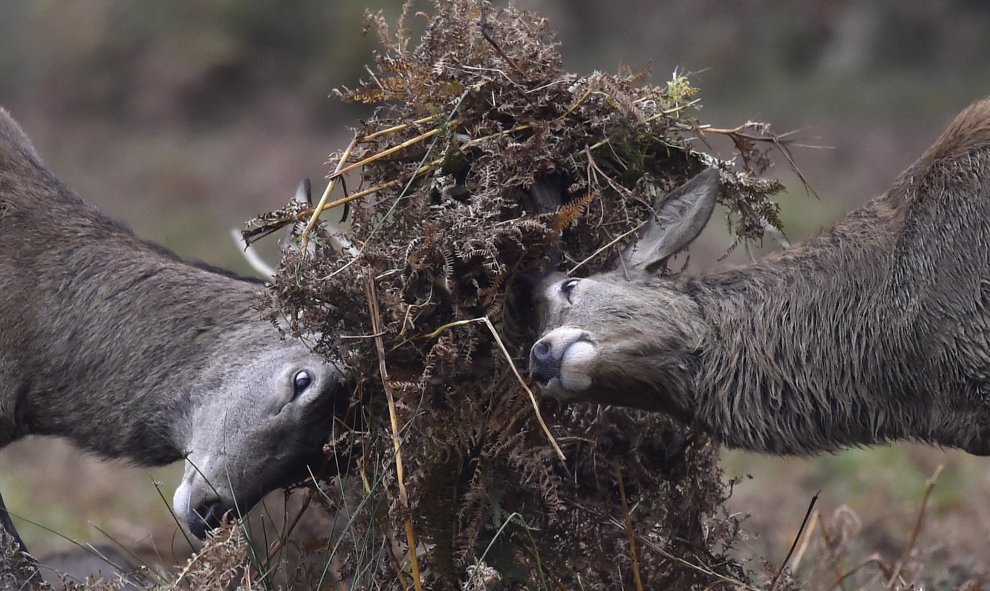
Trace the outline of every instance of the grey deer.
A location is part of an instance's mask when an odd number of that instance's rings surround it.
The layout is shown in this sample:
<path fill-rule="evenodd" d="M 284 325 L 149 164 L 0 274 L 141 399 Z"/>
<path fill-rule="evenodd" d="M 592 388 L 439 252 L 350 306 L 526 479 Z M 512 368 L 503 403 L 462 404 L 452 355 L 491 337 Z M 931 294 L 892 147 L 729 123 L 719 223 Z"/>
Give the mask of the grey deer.
<path fill-rule="evenodd" d="M 349 398 L 349 379 L 343 367 L 325 362 L 297 340 L 283 340 L 274 326 L 262 320 L 256 307 L 262 284 L 205 265 L 187 263 L 162 247 L 140 240 L 129 230 L 90 207 L 48 171 L 26 135 L 6 111 L 0 108 L 0 448 L 27 435 L 60 436 L 99 456 L 125 459 L 140 465 L 161 465 L 185 459 L 185 471 L 173 499 L 174 511 L 190 532 L 201 539 L 230 510 L 246 512 L 266 493 L 300 480 L 323 463 L 323 447 Z M 1 498 L 0 520 L 7 531 L 20 541 Z"/>
<path fill-rule="evenodd" d="M 530 374 L 546 393 L 563 400 L 592 402 L 664 412 L 686 424 L 697 426 L 728 446 L 779 454 L 801 454 L 903 439 L 961 448 L 973 454 L 990 455 L 990 98 L 964 109 L 936 142 L 881 195 L 849 215 L 820 236 L 747 265 L 701 274 L 657 275 L 667 259 L 690 244 L 710 219 L 718 193 L 720 172 L 704 171 L 662 199 L 641 237 L 625 251 L 617 268 L 582 280 L 555 273 L 541 280 L 534 294 L 542 335 L 530 350 Z"/>

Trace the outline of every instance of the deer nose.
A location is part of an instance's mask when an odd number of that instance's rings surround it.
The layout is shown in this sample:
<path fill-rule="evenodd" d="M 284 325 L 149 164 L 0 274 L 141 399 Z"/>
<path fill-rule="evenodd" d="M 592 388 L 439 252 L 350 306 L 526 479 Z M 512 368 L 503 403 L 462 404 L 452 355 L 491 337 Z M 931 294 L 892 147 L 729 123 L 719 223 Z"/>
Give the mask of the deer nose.
<path fill-rule="evenodd" d="M 547 342 L 540 340 L 532 346 L 532 354 L 535 359 L 540 362 L 545 362 L 552 358 L 551 347 Z"/>
<path fill-rule="evenodd" d="M 539 383 L 546 384 L 559 373 L 559 361 L 554 354 L 553 348 L 551 344 L 545 340 L 541 340 L 535 343 L 531 349 L 530 362 L 530 372 L 533 379 Z"/>
<path fill-rule="evenodd" d="M 221 501 L 217 500 L 213 500 L 206 503 L 195 511 L 196 514 L 188 524 L 190 532 L 196 537 L 201 540 L 205 540 L 208 532 L 218 528 L 221 524 L 224 515 L 229 511 Z"/>

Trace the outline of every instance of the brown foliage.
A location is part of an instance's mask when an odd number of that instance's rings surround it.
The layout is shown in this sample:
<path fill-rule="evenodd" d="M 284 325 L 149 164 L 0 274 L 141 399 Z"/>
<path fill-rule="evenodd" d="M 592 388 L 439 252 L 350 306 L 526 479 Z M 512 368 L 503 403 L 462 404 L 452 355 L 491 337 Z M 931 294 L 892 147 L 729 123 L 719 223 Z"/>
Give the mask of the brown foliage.
<path fill-rule="evenodd" d="M 464 0 L 437 1 L 424 33 L 413 48 L 404 19 L 393 33 L 378 14 L 369 18 L 384 43 L 368 79 L 356 89 L 337 92 L 342 99 L 379 104 L 375 114 L 357 130 L 358 145 L 347 161 L 360 163 L 362 198 L 351 204 L 352 235 L 361 252 L 354 260 L 331 249 L 324 234 L 313 235 L 317 252 L 287 251 L 266 301 L 272 317 L 289 317 L 294 331 L 321 333 L 320 350 L 348 361 L 361 383 L 353 401 L 362 417 L 348 442 L 338 439 L 337 453 L 355 456 L 363 491 L 341 489 L 328 503 L 354 517 L 336 552 L 356 587 L 403 588 L 408 582 L 408 550 L 403 533 L 407 513 L 398 499 L 391 434 L 363 283 L 367 276 L 375 279 L 390 388 L 395 396 L 409 504 L 427 588 L 478 588 L 480 576 L 505 588 L 631 588 L 635 567 L 648 588 L 720 588 L 745 575 L 726 555 L 738 526 L 721 508 L 726 496 L 714 446 L 700 433 L 689 434 L 686 448 L 679 428 L 660 415 L 578 405 L 554 411 L 550 426 L 568 459 L 559 461 L 538 426 L 528 401 L 482 323 L 451 327 L 432 339 L 423 336 L 451 322 L 488 316 L 505 339 L 519 367 L 533 338 L 528 306 L 515 298 L 519 277 L 539 273 L 559 250 L 565 270 L 590 257 L 581 273 L 599 271 L 622 244 L 602 249 L 647 218 L 652 200 L 705 167 L 719 166 L 726 181 L 723 195 L 739 239 L 759 239 L 765 221 L 776 223 L 776 206 L 769 198 L 780 186 L 757 176 L 765 164 L 754 141 L 744 144 L 744 171 L 692 148 L 700 125 L 693 115 L 695 90 L 679 75 L 665 86 L 642 84 L 642 74 L 566 74 L 546 20 L 527 12 Z M 529 190 L 539 178 L 559 183 L 569 197 L 559 212 L 541 214 Z M 251 225 L 251 233 L 306 217 L 291 207 Z M 633 567 L 617 478 L 621 474 L 639 559 Z"/>

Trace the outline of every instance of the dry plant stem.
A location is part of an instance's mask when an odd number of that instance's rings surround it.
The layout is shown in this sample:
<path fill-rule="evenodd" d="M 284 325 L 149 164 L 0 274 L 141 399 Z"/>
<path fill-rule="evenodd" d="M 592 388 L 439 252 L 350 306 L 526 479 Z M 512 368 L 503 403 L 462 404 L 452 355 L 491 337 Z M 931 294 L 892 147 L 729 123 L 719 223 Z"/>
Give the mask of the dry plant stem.
<path fill-rule="evenodd" d="M 610 248 L 628 236 L 634 234 L 639 231 L 642 227 L 646 225 L 647 221 L 642 222 L 632 229 L 619 235 L 614 239 L 602 246 L 589 256 L 572 267 L 567 273 L 568 276 L 572 275 L 576 270 L 593 259 L 604 251 Z"/>
<path fill-rule="evenodd" d="M 931 493 L 944 468 L 944 464 L 939 464 L 933 474 L 926 482 L 926 486 L 911 534 L 902 554 L 900 559 L 895 565 L 894 571 L 886 583 L 886 588 L 890 589 L 893 588 L 898 579 L 903 566 L 907 561 L 914 547 L 922 525 L 928 501 Z"/>
<path fill-rule="evenodd" d="M 333 174 L 330 175 L 330 183 L 319 203 L 312 211 L 302 212 L 311 217 L 304 234 L 309 231 L 314 221 L 325 211 L 403 183 L 408 179 L 396 179 L 337 200 L 327 204 L 328 196 L 338 178 L 355 169 L 380 159 L 437 134 L 445 128 L 458 124 L 459 120 L 454 119 L 445 125 L 431 130 L 407 141 L 342 168 L 341 166 L 356 143 L 362 143 L 385 134 L 406 129 L 412 125 L 428 122 L 435 117 L 423 117 L 410 123 L 397 125 L 371 134 L 360 139 L 356 137 L 348 147 Z M 517 125 L 506 130 L 469 140 L 457 148 L 461 151 L 494 138 L 533 128 L 531 123 Z M 438 160 L 421 167 L 412 174 L 410 178 L 431 170 L 442 162 Z M 590 94 L 590 90 L 562 115 L 555 119 L 561 119 L 575 109 Z"/>
<path fill-rule="evenodd" d="M 384 135 L 404 130 L 414 125 L 420 125 L 429 122 L 437 117 L 432 115 L 421 118 L 408 123 L 399 124 L 367 135 L 360 139 L 361 144 L 367 142 Z"/>
<path fill-rule="evenodd" d="M 820 531 L 824 542 L 829 551 L 834 551 L 835 543 L 832 539 L 822 515 L 818 513 L 817 517 Z M 834 584 L 827 589 L 832 589 L 838 584 L 840 587 L 841 591 L 847 591 L 844 582 L 845 578 L 842 573 L 841 567 L 837 562 L 833 567 L 833 568 L 837 583 L 833 583 Z"/>
<path fill-rule="evenodd" d="M 460 122 L 455 119 L 447 125 L 433 129 L 392 147 L 372 155 L 336 171 L 330 178 L 332 180 L 352 171 L 393 154 L 422 141 L 438 134 L 448 127 L 454 127 Z"/>
<path fill-rule="evenodd" d="M 788 567 L 792 573 L 796 572 L 810 543 L 813 538 L 819 522 L 820 514 L 817 510 L 814 511 L 810 521 L 810 525 L 805 532 L 801 544 L 788 565 Z"/>
<path fill-rule="evenodd" d="M 700 103 L 700 99 L 693 99 L 673 108 L 661 111 L 645 119 L 642 123 L 648 123 L 668 115 L 673 114 L 694 106 Z"/>
<path fill-rule="evenodd" d="M 632 522 L 624 487 L 622 476 L 620 471 L 616 469 L 616 477 L 619 488 L 621 502 L 624 515 L 624 523 L 629 544 L 633 575 L 635 585 L 637 591 L 644 591 L 639 565 L 635 541 L 635 534 L 632 526 Z"/>
<path fill-rule="evenodd" d="M 381 336 L 382 326 L 373 276 L 369 274 L 365 276 L 365 290 L 368 301 L 369 309 L 378 357 L 380 374 L 387 399 L 392 432 L 393 445 L 395 454 L 396 476 L 399 492 L 399 497 L 405 516 L 405 526 L 406 536 L 413 581 L 417 591 L 423 590 L 416 550 L 417 546 L 412 521 L 412 515 L 404 482 L 404 473 L 402 461 L 398 422 L 394 396 L 391 389 L 385 362 L 384 344 Z"/>
<path fill-rule="evenodd" d="M 702 565 L 695 564 L 668 552 L 657 544 L 650 540 L 637 535 L 637 539 L 645 546 L 660 554 L 669 560 L 679 563 L 691 569 L 729 584 L 741 591 L 760 591 L 759 589 L 743 582 L 718 573 L 713 570 Z"/>
<path fill-rule="evenodd" d="M 767 136 L 755 135 L 743 131 L 744 127 L 738 127 L 734 129 L 726 129 L 716 128 L 706 125 L 697 126 L 697 131 L 717 134 L 733 138 L 743 138 L 747 140 L 772 143 L 786 159 L 790 168 L 794 171 L 805 188 L 817 199 L 821 199 L 818 194 L 798 166 L 789 148 L 790 141 L 784 138 L 794 132 L 790 132 L 780 135 L 771 133 Z M 820 147 L 805 145 L 801 147 Z"/>
<path fill-rule="evenodd" d="M 308 245 L 308 237 L 323 211 L 331 193 L 335 187 L 341 170 L 358 140 L 356 134 L 342 154 L 324 192 L 309 221 L 301 234 L 301 240 L 302 250 L 305 251 Z"/>
<path fill-rule="evenodd" d="M 557 443 L 541 415 L 536 397 L 521 376 L 490 319 L 486 316 L 477 318 L 452 322 L 444 325 L 429 333 L 425 334 L 422 338 L 433 338 L 450 328 L 474 323 L 483 322 L 488 328 L 518 381 L 529 397 L 537 419 L 541 427 L 559 458 L 562 462 L 566 457 Z"/>
<path fill-rule="evenodd" d="M 270 564 L 272 560 L 289 542 L 289 537 L 296 528 L 309 506 L 313 501 L 313 488 L 306 488 L 306 498 L 303 499 L 303 503 L 295 517 L 272 548 L 268 555 L 268 561 Z M 320 468 L 320 471 L 315 474 L 309 473 L 313 480 L 313 486 L 319 489 L 319 482 L 326 476 L 327 468 L 330 464 L 330 458 L 326 458 Z"/>
<path fill-rule="evenodd" d="M 303 216 L 310 215 L 320 215 L 325 211 L 365 197 L 383 190 L 400 185 L 409 181 L 409 179 L 431 170 L 435 167 L 440 164 L 440 161 L 435 161 L 420 167 L 409 176 L 392 180 L 387 182 L 350 195 L 334 201 L 321 207 L 314 208 L 313 213 L 308 210 L 302 213 Z"/>
<path fill-rule="evenodd" d="M 774 590 L 779 579 L 791 558 L 798 543 L 801 538 L 810 518 L 821 491 L 819 491 L 812 497 L 799 529 L 794 539 L 786 557 L 782 563 L 780 568 L 771 582 L 769 590 L 772 591 Z"/>
<path fill-rule="evenodd" d="M 875 553 L 868 558 L 840 576 L 828 589 L 841 585 L 844 590 L 844 580 L 866 567 L 875 564 L 880 570 L 884 577 L 886 577 L 892 574 L 890 567 L 884 562 L 879 554 Z"/>
<path fill-rule="evenodd" d="M 312 490 L 308 489 L 302 505 L 293 520 L 284 531 L 268 554 L 266 563 L 270 564 L 274 558 L 285 546 L 288 543 L 289 537 L 299 522 L 311 503 L 313 497 Z"/>

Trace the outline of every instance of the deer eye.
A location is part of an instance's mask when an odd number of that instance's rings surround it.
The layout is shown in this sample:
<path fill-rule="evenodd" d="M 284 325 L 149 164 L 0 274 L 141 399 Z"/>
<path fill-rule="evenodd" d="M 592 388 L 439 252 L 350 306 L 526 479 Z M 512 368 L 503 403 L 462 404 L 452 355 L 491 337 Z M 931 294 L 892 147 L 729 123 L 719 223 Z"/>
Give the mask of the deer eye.
<path fill-rule="evenodd" d="M 301 370 L 294 375 L 293 382 L 293 398 L 295 398 L 302 394 L 312 383 L 313 379 L 309 371 L 305 370 Z"/>
<path fill-rule="evenodd" d="M 562 295 L 566 298 L 569 303 L 572 303 L 571 298 L 574 288 L 581 279 L 573 278 L 565 281 L 561 284 L 560 289 Z"/>

